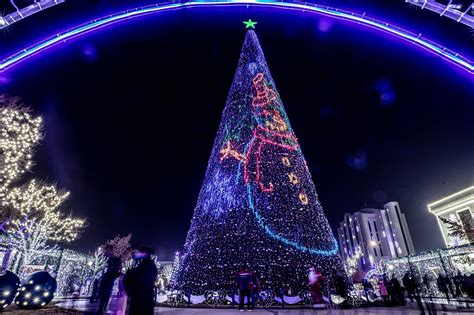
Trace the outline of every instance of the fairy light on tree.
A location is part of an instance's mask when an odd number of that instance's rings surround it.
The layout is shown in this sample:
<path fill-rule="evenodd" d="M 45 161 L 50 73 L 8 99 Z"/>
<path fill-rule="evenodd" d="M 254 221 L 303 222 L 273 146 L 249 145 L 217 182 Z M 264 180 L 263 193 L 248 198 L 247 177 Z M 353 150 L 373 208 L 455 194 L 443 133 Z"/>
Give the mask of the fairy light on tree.
<path fill-rule="evenodd" d="M 304 157 L 275 86 L 256 35 L 252 29 L 256 23 L 250 20 L 244 23 L 248 29 L 235 76 L 228 97 L 186 241 L 175 287 L 198 290 L 215 289 L 226 289 L 234 287 L 235 276 L 241 266 L 247 264 L 261 275 L 263 286 L 269 288 L 289 287 L 294 290 L 307 287 L 307 269 L 312 266 L 329 278 L 335 275 L 344 275 L 344 268 L 338 253 L 338 247 L 323 211 Z"/>
<path fill-rule="evenodd" d="M 347 274 L 350 275 L 354 274 L 359 268 L 359 265 L 360 259 L 363 255 L 362 249 L 359 247 L 358 247 L 353 256 L 347 258 L 344 264 L 346 271 Z"/>
<path fill-rule="evenodd" d="M 2 205 L 0 214 L 13 247 L 21 253 L 23 266 L 31 263 L 34 257 L 54 248 L 49 245 L 53 243 L 74 241 L 79 235 L 80 230 L 84 225 L 84 221 L 61 213 L 59 208 L 69 195 L 66 191 L 58 190 L 55 185 L 46 184 L 33 179 L 23 185 L 17 185 L 23 174 L 31 169 L 33 165 L 33 153 L 35 148 L 41 140 L 43 126 L 41 117 L 31 115 L 29 109 L 24 106 L 18 97 L 16 98 L 0 95 L 0 200 Z"/>
<path fill-rule="evenodd" d="M 108 241 L 101 246 L 101 251 L 105 253 L 107 245 L 111 250 L 110 255 L 114 257 L 120 258 L 121 262 L 125 262 L 131 258 L 132 247 L 130 241 L 133 234 L 129 234 L 126 236 L 122 237 L 118 235 L 113 239 Z"/>
<path fill-rule="evenodd" d="M 49 245 L 50 242 L 70 242 L 75 240 L 79 235 L 80 230 L 84 225 L 84 221 L 80 219 L 76 219 L 61 213 L 59 208 L 70 194 L 68 192 L 58 190 L 55 185 L 49 185 L 32 180 L 23 186 L 12 189 L 6 196 L 6 204 L 13 209 L 14 217 L 6 225 L 7 232 L 9 233 L 12 245 L 23 253 L 23 264 L 26 265 L 30 263 L 34 255 L 51 249 Z"/>
<path fill-rule="evenodd" d="M 160 267 L 159 270 L 157 279 L 157 283 L 158 287 L 162 290 L 167 288 L 172 287 L 173 277 L 173 266 L 168 264 L 167 264 Z"/>
<path fill-rule="evenodd" d="M 11 185 L 21 177 L 26 171 L 30 170 L 33 165 L 32 155 L 35 147 L 41 140 L 42 130 L 42 121 L 41 117 L 35 117 L 30 114 L 28 109 L 23 106 L 19 99 L 0 95 L 0 131 L 0 199 L 3 202 Z M 2 209 L 2 215 L 4 218 L 8 214 Z"/>
<path fill-rule="evenodd" d="M 105 269 L 107 260 L 105 255 L 104 255 L 101 247 L 97 248 L 92 257 L 87 263 L 91 271 L 91 278 L 96 278 L 99 274 L 101 271 Z"/>
<path fill-rule="evenodd" d="M 180 253 L 178 250 L 175 254 L 175 257 L 173 262 L 171 274 L 169 278 L 169 284 L 172 288 L 174 286 L 179 269 L 180 263 Z"/>
<path fill-rule="evenodd" d="M 446 218 L 439 216 L 438 219 L 446 225 L 448 232 L 447 236 L 455 240 L 461 240 L 465 240 L 469 243 L 474 243 L 474 228 L 472 216 L 464 216 L 459 218 L 454 214 L 448 218 Z M 456 242 L 453 243 L 456 244 Z"/>

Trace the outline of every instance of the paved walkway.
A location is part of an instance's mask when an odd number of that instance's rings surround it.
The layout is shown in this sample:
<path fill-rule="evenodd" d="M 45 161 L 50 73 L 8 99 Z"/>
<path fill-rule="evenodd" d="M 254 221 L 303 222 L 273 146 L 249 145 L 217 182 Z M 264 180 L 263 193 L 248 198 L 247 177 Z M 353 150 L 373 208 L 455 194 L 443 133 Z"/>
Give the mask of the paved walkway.
<path fill-rule="evenodd" d="M 155 314 L 170 315 L 197 315 L 246 314 L 284 315 L 288 314 L 301 315 L 327 314 L 330 315 L 347 315 L 351 314 L 376 315 L 418 315 L 421 313 L 417 309 L 394 307 L 387 308 L 381 307 L 374 307 L 353 309 L 337 310 L 291 309 L 271 309 L 267 310 L 261 309 L 257 309 L 250 312 L 240 312 L 236 309 L 220 309 L 198 308 L 182 308 L 160 307 L 155 307 Z M 73 310 L 84 312 L 84 314 L 93 314 L 97 308 L 97 303 L 91 304 L 86 300 L 69 300 L 69 301 L 58 303 L 56 306 L 67 309 L 75 309 Z M 438 311 L 437 314 L 459 314 L 466 315 L 466 312 L 458 312 L 454 311 L 444 312 Z M 116 301 L 112 300 L 110 307 L 111 311 L 107 314 L 118 314 L 112 310 L 116 309 Z"/>
<path fill-rule="evenodd" d="M 365 308 L 345 310 L 323 310 L 301 309 L 288 309 L 284 310 L 280 309 L 260 310 L 256 310 L 251 312 L 240 312 L 235 309 L 220 309 L 216 310 L 204 309 L 186 309 L 178 310 L 180 309 L 155 308 L 155 314 L 172 315 L 193 315 L 216 314 L 214 315 L 223 314 L 254 314 L 277 315 L 289 314 L 300 315 L 312 315 L 316 314 L 341 315 L 357 314 L 372 315 L 418 315 L 420 314 L 419 310 L 395 308 Z M 449 312 L 449 314 L 458 314 Z M 467 313 L 458 313 L 464 315 Z"/>

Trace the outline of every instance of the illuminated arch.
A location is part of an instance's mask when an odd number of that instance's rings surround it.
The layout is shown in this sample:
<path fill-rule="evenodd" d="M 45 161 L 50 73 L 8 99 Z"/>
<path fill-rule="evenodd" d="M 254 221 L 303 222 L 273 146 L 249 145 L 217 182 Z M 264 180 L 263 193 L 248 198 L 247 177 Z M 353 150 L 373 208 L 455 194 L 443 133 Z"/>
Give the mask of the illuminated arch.
<path fill-rule="evenodd" d="M 474 17 L 468 14 L 469 11 L 474 9 L 474 3 L 466 6 L 463 10 L 462 5 L 452 4 L 452 0 L 447 4 L 440 3 L 434 0 L 405 0 L 405 2 L 418 6 L 422 9 L 426 9 L 432 11 L 436 13 L 440 16 L 444 16 L 451 19 L 468 26 L 471 28 L 474 28 Z"/>
<path fill-rule="evenodd" d="M 192 1 L 184 3 L 160 4 L 137 8 L 133 10 L 124 11 L 116 14 L 100 18 L 72 28 L 64 32 L 56 34 L 55 36 L 45 39 L 10 56 L 0 62 L 0 72 L 3 72 L 12 67 L 24 61 L 33 55 L 43 52 L 60 43 L 118 22 L 141 16 L 158 12 L 163 12 L 192 7 L 206 7 L 253 6 L 300 11 L 324 15 L 348 21 L 369 27 L 392 35 L 403 39 L 408 42 L 418 46 L 429 52 L 439 56 L 469 73 L 474 73 L 474 62 L 458 53 L 448 49 L 421 36 L 421 34 L 417 34 L 382 21 L 368 17 L 364 14 L 359 14 L 335 8 L 313 4 L 277 2 L 273 0 L 216 0 L 214 1 Z"/>

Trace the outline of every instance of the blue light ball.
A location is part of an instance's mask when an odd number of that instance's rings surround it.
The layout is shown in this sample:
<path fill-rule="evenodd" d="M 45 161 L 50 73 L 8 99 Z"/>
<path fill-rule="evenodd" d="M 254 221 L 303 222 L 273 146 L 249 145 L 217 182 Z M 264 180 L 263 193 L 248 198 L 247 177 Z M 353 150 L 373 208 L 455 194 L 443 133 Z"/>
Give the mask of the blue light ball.
<path fill-rule="evenodd" d="M 24 280 L 23 280 L 17 296 L 15 300 L 15 304 L 22 309 L 38 309 L 43 307 L 50 303 L 53 298 L 57 288 L 57 284 L 56 279 L 51 276 L 48 272 L 44 271 L 39 271 L 41 272 L 36 272 L 30 275 Z"/>
<path fill-rule="evenodd" d="M 18 276 L 14 273 L 10 271 L 6 270 L 0 270 L 0 311 L 5 308 L 12 303 L 14 299 L 18 289 L 20 285 L 20 280 Z"/>

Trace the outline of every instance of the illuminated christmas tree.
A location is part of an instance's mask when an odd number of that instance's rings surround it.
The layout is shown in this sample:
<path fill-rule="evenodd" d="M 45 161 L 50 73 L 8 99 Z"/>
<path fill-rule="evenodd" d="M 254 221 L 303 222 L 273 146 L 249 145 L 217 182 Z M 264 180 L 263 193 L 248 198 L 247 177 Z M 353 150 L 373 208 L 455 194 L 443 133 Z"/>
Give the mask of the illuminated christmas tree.
<path fill-rule="evenodd" d="M 179 270 L 180 262 L 180 253 L 178 250 L 175 254 L 175 256 L 172 267 L 172 272 L 170 276 L 169 283 L 169 284 L 172 288 L 175 284 L 176 278 Z"/>
<path fill-rule="evenodd" d="M 308 269 L 312 266 L 328 277 L 342 274 L 344 270 L 338 251 L 337 244 L 322 209 L 308 168 L 268 68 L 255 32 L 250 29 L 246 35 L 239 62 L 226 104 L 185 244 L 175 287 L 197 290 L 212 289 L 226 289 L 234 287 L 235 276 L 242 265 L 248 265 L 261 276 L 264 288 L 290 288 L 294 290 L 306 288 Z"/>

